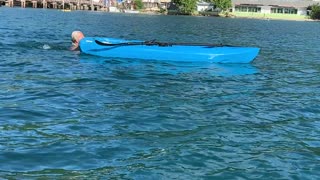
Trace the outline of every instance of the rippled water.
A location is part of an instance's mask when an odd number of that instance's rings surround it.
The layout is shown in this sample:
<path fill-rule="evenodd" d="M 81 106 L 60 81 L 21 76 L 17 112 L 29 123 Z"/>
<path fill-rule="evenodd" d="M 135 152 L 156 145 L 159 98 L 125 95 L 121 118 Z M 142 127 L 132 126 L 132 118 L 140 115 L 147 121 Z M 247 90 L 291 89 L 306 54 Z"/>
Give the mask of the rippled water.
<path fill-rule="evenodd" d="M 0 7 L 0 14 L 0 150 L 0 178 L 70 178 L 163 179 L 301 179 L 317 179 L 320 174 L 320 59 L 319 54 L 320 22 L 273 21 L 200 17 L 116 14 L 97 12 L 64 12 L 53 10 L 10 8 Z M 252 64 L 242 65 L 169 63 L 165 62 L 147 62 L 139 60 L 107 59 L 85 55 L 69 51 L 71 31 L 80 29 L 88 36 L 101 36 L 148 40 L 155 39 L 160 41 L 221 43 L 244 46 L 256 46 L 262 48 L 259 56 Z"/>

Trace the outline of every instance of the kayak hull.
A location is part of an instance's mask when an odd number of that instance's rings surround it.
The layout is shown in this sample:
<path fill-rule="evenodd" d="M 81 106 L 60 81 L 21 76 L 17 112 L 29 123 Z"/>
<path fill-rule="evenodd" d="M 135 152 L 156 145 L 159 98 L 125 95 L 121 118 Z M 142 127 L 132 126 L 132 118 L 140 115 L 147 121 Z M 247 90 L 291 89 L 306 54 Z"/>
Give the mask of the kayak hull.
<path fill-rule="evenodd" d="M 255 47 L 241 47 L 219 46 L 175 45 L 169 46 L 147 45 L 136 45 L 138 43 L 142 43 L 144 41 L 134 40 L 129 40 L 119 39 L 113 38 L 87 37 L 80 40 L 80 49 L 83 53 L 98 56 L 112 58 L 129 58 L 133 59 L 154 60 L 166 61 L 187 62 L 201 62 L 224 63 L 249 63 L 253 61 L 258 54 L 260 49 Z M 95 42 L 96 40 L 108 44 L 117 44 L 121 43 L 121 45 L 114 45 L 110 46 L 106 45 L 100 45 Z M 135 45 L 124 45 L 126 43 L 136 43 Z"/>

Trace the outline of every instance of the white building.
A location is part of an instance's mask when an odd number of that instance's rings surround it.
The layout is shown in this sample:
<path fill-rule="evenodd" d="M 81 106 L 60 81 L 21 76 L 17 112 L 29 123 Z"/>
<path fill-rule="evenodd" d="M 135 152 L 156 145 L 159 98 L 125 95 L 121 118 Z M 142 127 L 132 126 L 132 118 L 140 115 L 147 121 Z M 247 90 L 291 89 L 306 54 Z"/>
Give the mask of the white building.
<path fill-rule="evenodd" d="M 197 6 L 197 10 L 198 12 L 205 11 L 209 11 L 214 9 L 215 8 L 213 4 L 211 3 L 206 2 L 202 1 L 198 2 L 196 6 Z"/>
<path fill-rule="evenodd" d="M 308 0 L 232 0 L 232 11 L 235 12 L 249 12 L 256 13 L 287 14 L 307 15 L 307 8 L 315 4 L 320 3 L 320 0 L 316 0 L 312 1 Z"/>

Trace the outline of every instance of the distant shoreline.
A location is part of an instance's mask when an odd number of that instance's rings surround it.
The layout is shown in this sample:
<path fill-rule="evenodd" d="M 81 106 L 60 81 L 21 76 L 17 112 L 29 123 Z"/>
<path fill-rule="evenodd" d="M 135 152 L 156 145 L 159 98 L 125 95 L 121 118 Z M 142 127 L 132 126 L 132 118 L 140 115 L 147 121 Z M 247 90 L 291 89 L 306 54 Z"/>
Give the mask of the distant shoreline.
<path fill-rule="evenodd" d="M 231 13 L 231 18 L 245 18 L 252 19 L 269 20 L 279 20 L 296 21 L 320 21 L 318 20 L 314 20 L 309 18 L 309 16 L 298 15 L 286 14 L 269 14 L 265 13 L 261 14 L 257 13 Z"/>
<path fill-rule="evenodd" d="M 289 14 L 279 14 L 259 13 L 252 13 L 232 12 L 234 13 L 230 13 L 228 16 L 221 14 L 211 14 L 205 15 L 200 13 L 196 15 L 185 15 L 188 16 L 209 16 L 227 18 L 251 19 L 266 20 L 273 20 L 294 21 L 304 21 L 315 22 L 319 22 L 320 20 L 316 20 L 312 19 L 308 16 Z M 178 12 L 174 13 L 168 13 L 168 14 L 157 12 L 159 11 L 141 11 L 138 13 L 134 13 L 134 14 L 155 15 L 175 15 L 179 16 L 184 14 L 179 14 Z M 97 10 L 97 12 L 116 13 L 125 13 L 123 12 L 111 12 L 107 11 L 103 8 L 99 10 Z M 69 10 L 57 9 L 55 10 L 66 11 L 92 11 L 90 10 Z M 7 8 L 11 7 L 5 6 L 3 7 Z M 124 14 L 130 14 L 130 12 L 126 13 Z M 47 8 L 50 9 L 54 9 L 52 8 Z M 31 7 L 26 7 L 29 8 Z"/>
<path fill-rule="evenodd" d="M 307 19 L 302 19 L 286 18 L 271 18 L 257 17 L 241 16 L 233 16 L 231 17 L 225 17 L 228 18 L 235 18 L 242 19 L 240 18 L 245 19 L 250 19 L 265 20 L 279 20 L 294 21 L 317 21 L 319 20 Z M 222 15 L 221 17 L 223 17 Z"/>
<path fill-rule="evenodd" d="M 310 22 L 317 21 L 315 22 L 320 21 L 320 20 L 316 20 L 312 19 L 308 16 L 299 15 L 291 14 L 277 14 L 257 13 L 239 13 L 237 12 L 229 13 L 228 16 L 224 15 L 225 14 L 214 13 L 210 13 L 206 14 L 202 12 L 199 12 L 199 14 L 193 15 L 186 15 L 189 16 L 210 16 L 214 17 L 233 18 L 239 18 L 250 19 L 269 20 L 278 20 L 297 21 L 312 21 Z M 168 14 L 169 15 L 183 15 L 185 14 L 180 14 L 177 12 L 174 11 Z M 147 13 L 141 12 L 141 14 L 162 14 L 157 12 L 152 13 L 152 12 Z M 161 15 L 165 15 L 167 14 L 163 14 Z"/>

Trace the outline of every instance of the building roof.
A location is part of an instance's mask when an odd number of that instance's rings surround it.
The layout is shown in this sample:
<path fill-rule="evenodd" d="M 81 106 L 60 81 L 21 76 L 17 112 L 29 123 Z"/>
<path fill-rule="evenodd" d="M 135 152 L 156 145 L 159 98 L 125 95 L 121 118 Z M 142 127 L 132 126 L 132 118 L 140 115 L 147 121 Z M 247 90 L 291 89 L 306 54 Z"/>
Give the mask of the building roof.
<path fill-rule="evenodd" d="M 293 7 L 307 7 L 314 4 L 320 3 L 319 0 L 318 1 L 306 0 L 232 0 L 232 4 L 235 5 L 245 4 L 247 5 L 251 4 L 265 6 L 276 6 Z"/>

